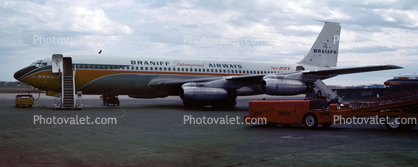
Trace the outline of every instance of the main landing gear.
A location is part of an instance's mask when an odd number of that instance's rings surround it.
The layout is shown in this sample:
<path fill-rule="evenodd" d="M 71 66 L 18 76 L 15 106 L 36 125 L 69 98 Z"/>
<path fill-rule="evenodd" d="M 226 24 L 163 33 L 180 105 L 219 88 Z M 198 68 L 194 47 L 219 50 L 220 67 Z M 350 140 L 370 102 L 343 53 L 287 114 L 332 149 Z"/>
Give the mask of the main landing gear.
<path fill-rule="evenodd" d="M 220 109 L 233 109 L 236 105 L 236 99 L 231 99 L 227 100 L 221 101 L 210 102 L 212 103 L 204 102 L 191 102 L 183 101 L 184 106 L 189 107 L 198 108 L 202 108 L 206 106 L 206 105 L 210 105 L 213 107 L 211 108 Z"/>
<path fill-rule="evenodd" d="M 103 105 L 106 106 L 106 105 L 109 106 L 111 104 L 113 104 L 113 106 L 117 105 L 118 107 L 120 104 L 120 102 L 117 96 L 118 95 L 103 95 L 99 98 L 102 100 L 103 100 Z"/>

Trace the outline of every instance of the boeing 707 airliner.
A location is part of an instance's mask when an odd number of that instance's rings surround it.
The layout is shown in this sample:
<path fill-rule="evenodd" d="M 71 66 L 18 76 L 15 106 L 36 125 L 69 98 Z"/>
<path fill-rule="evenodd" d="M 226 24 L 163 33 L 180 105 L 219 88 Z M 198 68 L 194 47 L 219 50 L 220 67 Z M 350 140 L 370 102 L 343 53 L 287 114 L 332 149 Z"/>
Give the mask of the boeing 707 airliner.
<path fill-rule="evenodd" d="M 70 66 L 74 75 L 74 86 L 77 91 L 82 91 L 83 94 L 93 94 L 109 96 L 124 95 L 134 98 L 160 98 L 170 96 L 180 96 L 186 106 L 200 106 L 211 105 L 215 107 L 235 107 L 237 96 L 265 94 L 274 95 L 291 95 L 304 94 L 310 91 L 314 82 L 344 74 L 394 69 L 402 68 L 394 65 L 382 65 L 347 68 L 336 68 L 339 48 L 339 39 L 341 27 L 339 23 L 325 22 L 324 26 L 312 47 L 304 58 L 296 64 L 282 64 L 278 62 L 238 61 L 206 60 L 195 60 L 176 58 L 162 58 L 135 56 L 129 57 L 116 56 L 111 58 L 92 56 L 71 56 L 72 62 Z M 42 90 L 46 90 L 51 95 L 59 94 L 62 88 L 59 74 L 53 72 L 54 63 L 51 57 L 33 63 L 32 65 L 16 72 L 14 76 L 17 80 Z"/>

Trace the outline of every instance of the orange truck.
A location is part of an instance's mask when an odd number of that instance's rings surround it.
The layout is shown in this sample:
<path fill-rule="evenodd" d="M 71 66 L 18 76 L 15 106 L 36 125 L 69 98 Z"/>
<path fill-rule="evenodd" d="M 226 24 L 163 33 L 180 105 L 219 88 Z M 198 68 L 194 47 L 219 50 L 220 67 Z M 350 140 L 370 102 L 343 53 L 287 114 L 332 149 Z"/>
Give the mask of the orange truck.
<path fill-rule="evenodd" d="M 330 104 L 325 100 L 320 99 L 302 100 L 264 100 L 250 101 L 249 106 L 249 114 L 244 116 L 245 123 L 254 123 L 250 120 L 266 120 L 267 124 L 274 125 L 280 124 L 287 125 L 295 124 L 300 125 L 304 125 L 308 127 L 316 127 L 320 125 L 323 127 L 330 127 L 333 123 L 352 124 L 355 122 L 366 123 L 385 124 L 388 129 L 412 129 L 418 122 L 418 91 L 411 91 L 402 93 L 368 99 L 361 100 L 349 103 L 339 104 Z"/>
<path fill-rule="evenodd" d="M 259 100 L 257 101 L 250 101 L 249 106 L 249 115 L 244 115 L 244 120 L 251 120 L 251 118 L 266 118 L 268 124 L 272 125 L 283 124 L 287 125 L 294 124 L 303 124 L 309 127 L 315 127 L 319 124 L 324 127 L 328 127 L 332 124 L 333 120 L 331 112 L 328 108 L 327 100 Z"/>

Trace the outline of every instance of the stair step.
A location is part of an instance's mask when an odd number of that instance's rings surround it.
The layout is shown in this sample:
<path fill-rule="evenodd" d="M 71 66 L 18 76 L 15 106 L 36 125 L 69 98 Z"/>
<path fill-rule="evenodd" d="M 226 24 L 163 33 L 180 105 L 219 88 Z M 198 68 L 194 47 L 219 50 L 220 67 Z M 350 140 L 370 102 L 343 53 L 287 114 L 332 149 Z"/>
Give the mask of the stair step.
<path fill-rule="evenodd" d="M 314 88 L 313 88 L 316 94 L 320 90 L 321 90 L 321 94 L 325 96 L 326 98 L 327 96 L 327 100 L 330 101 L 334 100 L 337 97 L 339 101 L 341 101 L 343 100 L 339 97 L 338 96 L 335 92 L 322 82 L 322 80 L 318 79 L 318 80 L 314 82 Z"/>

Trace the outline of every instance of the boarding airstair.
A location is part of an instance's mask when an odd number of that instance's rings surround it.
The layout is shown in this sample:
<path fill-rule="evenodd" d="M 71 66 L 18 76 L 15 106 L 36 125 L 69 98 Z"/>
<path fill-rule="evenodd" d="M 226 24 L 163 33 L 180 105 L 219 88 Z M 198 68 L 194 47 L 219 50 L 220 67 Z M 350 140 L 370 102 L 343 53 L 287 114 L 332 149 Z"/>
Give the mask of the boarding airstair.
<path fill-rule="evenodd" d="M 315 93 L 317 96 L 321 96 L 326 97 L 327 101 L 330 102 L 342 102 L 342 100 L 335 92 L 322 82 L 322 80 L 318 79 L 318 80 L 314 82 L 313 89 Z"/>
<path fill-rule="evenodd" d="M 61 92 L 60 96 L 57 100 L 56 99 L 55 108 L 60 109 L 81 109 L 82 107 L 81 91 L 78 91 L 76 97 L 75 90 L 75 80 L 76 68 L 73 69 L 72 61 L 71 57 L 63 57 L 62 54 L 54 54 L 52 60 L 52 69 L 53 73 L 59 73 L 60 78 L 61 82 Z"/>
<path fill-rule="evenodd" d="M 71 57 L 64 57 L 63 60 L 63 75 L 61 78 L 61 86 L 62 104 L 62 108 L 75 108 L 75 103 L 74 94 L 75 96 L 74 83 L 72 67 L 72 61 Z"/>

